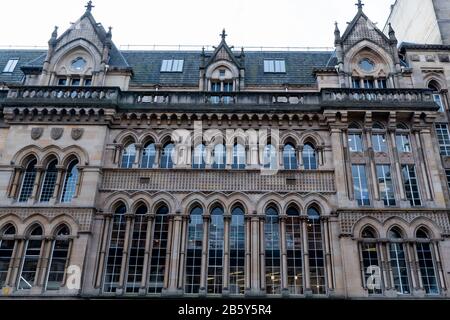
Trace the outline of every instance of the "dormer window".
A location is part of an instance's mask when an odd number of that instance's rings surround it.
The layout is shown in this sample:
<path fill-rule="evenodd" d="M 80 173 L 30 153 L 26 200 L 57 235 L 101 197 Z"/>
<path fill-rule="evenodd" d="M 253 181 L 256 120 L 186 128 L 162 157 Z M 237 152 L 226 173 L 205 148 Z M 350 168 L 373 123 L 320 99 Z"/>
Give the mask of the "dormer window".
<path fill-rule="evenodd" d="M 178 60 L 173 59 L 169 60 L 163 60 L 162 63 L 160 72 L 182 72 L 183 70 L 184 60 Z"/>
<path fill-rule="evenodd" d="M 369 73 L 373 72 L 375 68 L 375 64 L 370 59 L 366 58 L 363 58 L 359 63 L 359 67 L 365 72 Z"/>
<path fill-rule="evenodd" d="M 281 60 L 277 59 L 278 60 L 264 60 L 264 72 L 267 73 L 286 73 L 286 71 L 285 60 Z"/>
<path fill-rule="evenodd" d="M 86 60 L 81 57 L 78 57 L 72 61 L 71 64 L 71 69 L 74 71 L 82 71 L 85 67 L 87 63 Z"/>

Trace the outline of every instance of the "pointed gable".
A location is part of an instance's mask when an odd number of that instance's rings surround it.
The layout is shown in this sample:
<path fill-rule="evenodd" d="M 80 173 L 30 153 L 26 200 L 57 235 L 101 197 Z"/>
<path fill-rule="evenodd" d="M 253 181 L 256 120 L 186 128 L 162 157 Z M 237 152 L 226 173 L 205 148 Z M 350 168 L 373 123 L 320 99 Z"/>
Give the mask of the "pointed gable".
<path fill-rule="evenodd" d="M 218 47 L 217 46 L 211 56 L 204 56 L 208 59 L 204 66 L 205 68 L 218 61 L 222 61 L 224 60 L 232 63 L 239 69 L 243 68 L 242 64 L 240 60 L 243 58 L 243 54 L 235 55 L 231 49 L 228 45 L 225 40 L 226 36 L 227 36 L 224 29 L 221 35 L 222 39 Z"/>

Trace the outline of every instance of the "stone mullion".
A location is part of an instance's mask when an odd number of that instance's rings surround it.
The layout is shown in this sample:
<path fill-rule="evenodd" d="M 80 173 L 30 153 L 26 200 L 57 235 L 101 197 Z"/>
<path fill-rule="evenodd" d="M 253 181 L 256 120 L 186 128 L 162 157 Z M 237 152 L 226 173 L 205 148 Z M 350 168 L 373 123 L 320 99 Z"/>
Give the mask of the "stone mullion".
<path fill-rule="evenodd" d="M 395 290 L 394 276 L 392 268 L 392 262 L 390 254 L 390 247 L 391 243 L 387 242 L 381 244 L 381 247 L 385 249 L 386 257 L 387 261 L 386 262 L 386 278 L 385 283 L 389 284 L 386 287 L 387 290 L 391 290 L 391 289 Z"/>
<path fill-rule="evenodd" d="M 165 264 L 164 275 L 164 279 L 163 292 L 167 290 L 169 287 L 169 279 L 171 262 L 170 260 L 172 251 L 172 247 L 173 239 L 172 241 L 173 234 L 174 220 L 174 216 L 173 214 L 169 214 L 168 219 L 168 230 L 166 248 Z"/>
<path fill-rule="evenodd" d="M 332 266 L 331 252 L 330 247 L 329 222 L 327 218 L 323 218 L 325 219 L 322 219 L 322 233 L 324 234 L 325 250 L 325 261 L 326 275 L 328 291 L 333 291 L 334 289 L 333 281 Z"/>
<path fill-rule="evenodd" d="M 181 239 L 181 245 L 179 262 L 178 279 L 177 287 L 182 293 L 184 290 L 185 268 L 186 258 L 187 252 L 188 230 L 189 220 L 190 216 L 188 215 L 184 215 L 182 216 Z"/>
<path fill-rule="evenodd" d="M 345 142 L 345 135 L 340 128 L 331 128 L 331 145 L 332 145 L 335 164 L 335 168 L 342 168 L 345 170 L 335 170 L 336 179 L 336 183 L 341 185 L 345 185 L 345 188 L 338 188 L 338 193 L 342 194 L 341 198 L 353 199 L 353 190 L 350 186 L 349 183 L 348 170 L 349 161 L 346 161 L 347 144 L 342 142 L 343 138 Z"/>
<path fill-rule="evenodd" d="M 415 268 L 418 281 L 418 289 L 420 290 L 424 290 L 424 289 L 421 272 L 420 268 L 419 259 L 417 251 L 417 247 L 416 243 L 413 243 L 414 256 Z"/>
<path fill-rule="evenodd" d="M 405 249 L 407 256 L 407 264 L 409 267 L 410 274 L 410 278 L 412 282 L 412 287 L 413 289 L 417 289 L 417 273 L 415 261 L 414 256 L 414 252 L 411 252 L 412 248 L 412 243 L 410 246 L 410 243 L 406 242 L 405 245 Z"/>
<path fill-rule="evenodd" d="M 223 278 L 222 289 L 223 287 L 222 293 L 226 296 L 229 292 L 230 276 L 230 236 L 229 238 L 230 233 L 231 215 L 227 214 L 225 214 L 223 218 L 224 218 L 224 241 L 223 264 Z"/>
<path fill-rule="evenodd" d="M 366 129 L 364 133 L 365 133 L 367 146 L 367 160 L 366 160 L 369 166 L 370 170 L 369 172 L 370 174 L 367 180 L 369 189 L 371 185 L 372 187 L 372 191 L 373 191 L 372 195 L 374 200 L 380 200 L 380 193 L 378 187 L 376 170 L 375 165 L 374 152 L 372 142 L 372 130 L 370 129 Z"/>
<path fill-rule="evenodd" d="M 6 283 L 11 287 L 15 287 L 18 278 L 18 274 L 23 258 L 24 254 L 25 246 L 27 240 L 22 237 L 16 237 L 17 248 L 14 249 L 12 260 L 13 260 L 10 266 L 10 272 L 8 281 Z"/>
<path fill-rule="evenodd" d="M 19 185 L 20 177 L 22 177 L 24 174 L 24 169 L 21 167 L 19 167 L 14 169 L 14 178 L 11 187 L 9 191 L 9 198 L 14 197 L 16 196 Z"/>
<path fill-rule="evenodd" d="M 312 294 L 310 276 L 309 254 L 308 242 L 307 225 L 307 217 L 302 216 L 300 219 L 301 219 L 302 231 L 302 245 L 303 257 L 304 287 L 304 293 L 307 294 Z"/>
<path fill-rule="evenodd" d="M 298 169 L 302 169 L 304 164 L 303 163 L 303 150 L 304 146 L 303 144 L 299 144 L 296 149 L 297 157 L 297 161 Z"/>
<path fill-rule="evenodd" d="M 178 285 L 178 278 L 180 259 L 180 255 L 181 249 L 180 251 L 181 244 L 182 228 L 181 223 L 182 225 L 183 218 L 180 214 L 176 214 L 173 218 L 173 222 L 171 250 L 170 260 L 169 267 L 169 278 L 168 287 L 170 292 L 176 292 Z"/>
<path fill-rule="evenodd" d="M 124 241 L 122 256 L 121 266 L 117 293 L 120 294 L 125 292 L 126 277 L 127 271 L 128 260 L 128 256 L 130 244 L 130 239 L 132 235 L 132 223 L 134 216 L 133 214 L 127 214 L 125 215 L 126 219 L 126 225 Z"/>
<path fill-rule="evenodd" d="M 248 229 L 247 238 L 252 238 L 248 242 L 250 246 L 249 247 L 250 252 L 246 255 L 250 258 L 246 261 L 251 261 L 251 267 L 246 268 L 249 273 L 248 279 L 251 274 L 251 280 L 250 284 L 251 292 L 257 294 L 261 291 L 260 274 L 262 273 L 261 262 L 259 261 L 260 257 L 260 252 L 259 252 L 261 244 L 260 227 L 260 219 L 257 215 L 253 215 L 248 222 Z"/>
<path fill-rule="evenodd" d="M 44 239 L 43 251 L 41 255 L 41 262 L 42 260 L 41 267 L 41 274 L 37 276 L 38 282 L 38 286 L 42 287 L 44 289 L 45 284 L 48 273 L 50 261 L 52 256 L 53 250 L 53 244 L 55 240 L 53 237 L 49 237 Z"/>
<path fill-rule="evenodd" d="M 205 215 L 207 216 L 203 216 L 203 230 L 202 253 L 201 271 L 200 290 L 200 294 L 205 295 L 206 295 L 207 291 L 207 284 L 206 282 L 208 270 L 208 249 L 209 227 L 210 219 L 211 219 L 209 215 Z"/>
<path fill-rule="evenodd" d="M 265 272 L 266 274 L 265 268 L 266 270 L 265 263 L 265 216 L 260 214 L 259 219 L 259 253 L 260 275 L 260 290 L 266 290 L 266 283 Z"/>
<path fill-rule="evenodd" d="M 281 231 L 280 229 L 281 239 L 281 277 L 282 293 L 284 294 L 288 294 L 288 284 L 287 263 L 287 259 L 286 238 L 286 219 L 287 217 L 283 215 L 284 216 L 280 216 L 280 223 Z"/>
<path fill-rule="evenodd" d="M 61 190 L 62 191 L 61 187 L 63 184 L 63 177 L 65 177 L 65 174 L 64 174 L 66 171 L 64 167 L 62 166 L 57 166 L 57 177 L 56 179 L 54 191 L 51 199 L 50 200 L 50 204 L 54 204 L 58 199 L 58 193 L 59 195 Z"/>
<path fill-rule="evenodd" d="M 405 201 L 406 199 L 405 192 L 403 187 L 401 171 L 401 167 L 399 158 L 398 147 L 396 141 L 396 135 L 394 130 L 389 130 L 389 134 L 391 138 L 391 142 L 393 147 L 394 167 L 395 168 L 390 168 L 395 170 L 395 174 L 397 178 L 397 182 L 396 185 L 397 185 L 400 196 L 400 200 Z"/>
<path fill-rule="evenodd" d="M 44 178 L 45 176 L 45 169 L 42 167 L 37 167 L 36 165 L 35 170 L 36 168 L 36 174 L 33 188 L 32 193 L 28 201 L 29 204 L 33 204 L 33 202 L 37 200 L 38 196 L 39 187 L 42 175 L 44 172 Z"/>
<path fill-rule="evenodd" d="M 149 271 L 149 264 L 152 247 L 153 236 L 153 232 L 155 216 L 154 214 L 149 214 L 144 218 L 148 219 L 147 225 L 146 236 L 143 267 L 142 269 L 143 271 L 139 293 L 141 295 L 145 295 L 147 292 L 147 286 Z"/>
<path fill-rule="evenodd" d="M 446 288 L 445 284 L 444 275 L 442 264 L 440 257 L 438 246 L 439 246 L 439 244 L 436 240 L 436 242 L 430 243 L 436 263 L 436 268 L 438 272 L 439 276 L 440 289 L 443 290 L 447 289 Z"/>
<path fill-rule="evenodd" d="M 418 155 L 419 155 L 419 164 L 420 170 L 422 174 L 421 175 L 423 178 L 426 199 L 430 201 L 432 200 L 429 175 L 426 168 L 425 164 L 427 163 L 421 141 L 421 135 L 425 135 L 424 134 L 423 130 L 419 135 L 419 131 L 415 131 L 414 134 L 416 142 Z M 427 140 L 430 142 L 429 146 L 432 146 L 431 141 L 432 140 Z M 417 168 L 416 171 L 416 176 L 418 175 L 417 172 Z M 419 191 L 420 193 L 421 189 L 419 186 Z"/>
<path fill-rule="evenodd" d="M 387 275 L 387 266 L 385 252 L 385 246 L 381 243 L 377 242 L 376 244 L 378 252 L 379 252 L 380 267 L 382 275 L 382 282 L 384 289 L 385 289 L 389 290 L 390 288 Z"/>
<path fill-rule="evenodd" d="M 253 291 L 254 287 L 253 282 L 254 284 L 254 278 L 255 274 L 251 272 L 254 266 L 253 248 L 254 242 L 254 236 L 252 232 L 253 222 L 252 217 L 246 214 L 244 218 L 245 220 L 245 289 L 246 293 L 249 290 Z"/>
<path fill-rule="evenodd" d="M 153 166 L 153 168 L 157 168 L 161 165 L 160 164 L 162 153 L 162 144 L 160 143 L 156 143 L 155 146 L 155 158 Z"/>
<path fill-rule="evenodd" d="M 39 256 L 35 274 L 36 276 L 33 285 L 35 286 L 39 286 L 41 285 L 41 281 L 40 281 L 42 277 L 43 266 L 45 259 L 43 256 L 46 255 L 48 242 L 44 237 L 40 237 L 41 241 L 40 256 Z"/>
<path fill-rule="evenodd" d="M 135 144 L 135 148 L 136 150 L 134 162 L 132 165 L 133 168 L 139 168 L 140 164 L 141 157 L 143 149 L 143 145 L 141 144 Z"/>
<path fill-rule="evenodd" d="M 103 274 L 105 267 L 105 256 L 107 248 L 109 236 L 110 227 L 112 218 L 112 214 L 109 213 L 104 215 L 104 222 L 103 229 L 102 242 L 101 249 L 99 255 L 99 260 L 97 276 L 95 288 L 100 288 L 102 283 Z"/>

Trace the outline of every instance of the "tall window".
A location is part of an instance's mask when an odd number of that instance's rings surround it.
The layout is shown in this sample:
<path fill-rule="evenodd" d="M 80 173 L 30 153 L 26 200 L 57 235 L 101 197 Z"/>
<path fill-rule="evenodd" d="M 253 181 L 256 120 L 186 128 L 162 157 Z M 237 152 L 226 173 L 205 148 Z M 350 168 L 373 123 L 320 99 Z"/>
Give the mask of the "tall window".
<path fill-rule="evenodd" d="M 395 199 L 390 165 L 376 165 L 378 184 L 379 186 L 380 196 L 386 206 L 395 206 L 396 202 Z"/>
<path fill-rule="evenodd" d="M 404 186 L 406 197 L 410 202 L 412 207 L 413 206 L 420 206 L 421 204 L 421 200 L 418 185 L 417 177 L 415 167 L 414 165 L 402 165 L 402 170 Z"/>
<path fill-rule="evenodd" d="M 132 168 L 134 162 L 136 157 L 136 148 L 134 143 L 130 143 L 132 144 L 128 144 L 123 151 L 121 162 L 121 168 Z"/>
<path fill-rule="evenodd" d="M 287 209 L 286 230 L 285 232 L 286 236 L 287 265 L 288 290 L 292 294 L 303 294 L 303 277 L 302 244 L 302 236 L 301 232 L 302 228 L 302 222 L 300 218 L 300 213 L 297 207 L 292 206 Z"/>
<path fill-rule="evenodd" d="M 398 151 L 402 153 L 410 153 L 411 151 L 411 146 L 410 139 L 408 134 L 397 134 L 396 137 L 396 143 Z"/>
<path fill-rule="evenodd" d="M 306 143 L 303 148 L 302 154 L 304 166 L 305 170 L 316 170 L 317 168 L 317 154 L 315 149 L 313 145 L 309 143 Z"/>
<path fill-rule="evenodd" d="M 109 293 L 116 292 L 119 285 L 124 246 L 126 229 L 126 219 L 125 217 L 126 209 L 125 205 L 121 204 L 116 209 L 113 217 L 108 250 L 107 254 L 103 288 L 103 292 Z"/>
<path fill-rule="evenodd" d="M 362 236 L 363 240 L 360 247 L 361 253 L 362 271 L 363 287 L 367 289 L 369 294 L 382 294 L 382 289 L 381 266 L 379 262 L 379 258 L 378 247 L 376 241 L 376 235 L 374 230 L 370 227 L 366 227 L 362 232 Z"/>
<path fill-rule="evenodd" d="M 317 209 L 311 206 L 308 210 L 307 232 L 308 234 L 308 247 L 310 275 L 311 291 L 312 289 L 313 294 L 326 294 L 325 277 L 325 260 L 323 247 L 322 230 L 320 218 L 320 215 Z"/>
<path fill-rule="evenodd" d="M 209 227 L 208 254 L 208 264 L 207 287 L 207 292 L 211 294 L 218 294 L 222 293 L 223 273 L 224 226 L 224 220 L 223 215 L 224 213 L 223 208 L 218 206 L 213 209 L 211 213 L 211 219 Z"/>
<path fill-rule="evenodd" d="M 284 146 L 283 153 L 283 157 L 284 169 L 289 170 L 294 170 L 298 169 L 297 157 L 295 147 L 291 144 L 289 143 Z"/>
<path fill-rule="evenodd" d="M 243 294 L 245 289 L 245 229 L 244 212 L 241 207 L 237 207 L 232 210 L 230 241 L 230 294 Z"/>
<path fill-rule="evenodd" d="M 15 245 L 15 238 L 16 230 L 13 225 L 9 224 L 2 229 L 0 233 L 0 288 L 5 286 L 9 268 L 11 263 L 11 260 L 13 253 Z"/>
<path fill-rule="evenodd" d="M 69 254 L 70 240 L 69 241 L 70 232 L 69 228 L 65 225 L 60 226 L 55 234 L 55 239 L 52 243 L 52 250 L 50 256 L 49 267 L 46 284 L 46 290 L 57 290 L 63 287 L 65 280 L 65 276 L 68 262 L 69 258 Z"/>
<path fill-rule="evenodd" d="M 446 156 L 450 156 L 450 136 L 447 124 L 436 124 L 436 128 L 437 136 L 440 148 L 440 154 Z"/>
<path fill-rule="evenodd" d="M 173 161 L 174 147 L 175 149 L 174 144 L 170 143 L 169 143 L 164 146 L 162 155 L 160 167 L 166 169 L 174 168 L 173 167 Z"/>
<path fill-rule="evenodd" d="M 225 169 L 226 167 L 226 150 L 225 145 L 222 144 L 218 144 L 214 146 L 213 155 L 213 161 L 212 168 L 215 169 Z"/>
<path fill-rule="evenodd" d="M 433 255 L 433 248 L 430 242 L 429 238 L 428 233 L 424 228 L 420 228 L 416 234 L 416 238 L 418 238 L 418 243 L 416 244 L 418 260 L 419 264 L 420 276 L 422 280 L 424 289 L 427 294 L 439 294 L 439 290 L 437 282 L 436 271 Z"/>
<path fill-rule="evenodd" d="M 140 288 L 144 273 L 144 261 L 147 230 L 147 226 L 148 224 L 146 215 L 148 211 L 146 206 L 142 204 L 137 209 L 134 216 L 134 220 L 131 235 L 131 239 L 129 253 L 127 275 L 126 287 L 125 289 L 127 293 L 138 293 Z"/>
<path fill-rule="evenodd" d="M 188 231 L 188 238 L 186 258 L 186 274 L 185 293 L 192 294 L 199 293 L 201 277 L 202 252 L 203 236 L 203 211 L 201 207 L 196 207 L 191 210 Z"/>
<path fill-rule="evenodd" d="M 36 177 L 36 169 L 35 167 L 37 163 L 37 159 L 34 159 L 29 162 L 23 175 L 23 176 L 20 193 L 19 194 L 19 202 L 27 202 L 30 197 L 31 197 Z"/>
<path fill-rule="evenodd" d="M 235 144 L 233 147 L 233 158 L 232 169 L 245 169 L 246 165 L 246 151 L 244 146 L 240 144 Z"/>
<path fill-rule="evenodd" d="M 152 142 L 148 142 L 144 147 L 142 155 L 140 167 L 144 169 L 146 169 L 153 168 L 154 162 L 155 164 L 156 152 L 156 148 L 154 143 Z"/>
<path fill-rule="evenodd" d="M 389 236 L 390 242 L 388 245 L 389 254 L 392 271 L 394 286 L 398 294 L 410 294 L 409 275 L 408 276 L 407 258 L 405 252 L 404 245 L 401 233 L 397 228 L 392 228 L 389 232 Z"/>
<path fill-rule="evenodd" d="M 192 168 L 195 169 L 204 169 L 206 166 L 205 160 L 206 156 L 206 148 L 204 144 L 198 144 L 194 149 L 194 151 L 192 157 Z"/>
<path fill-rule="evenodd" d="M 363 151 L 362 138 L 361 134 L 357 133 L 350 133 L 348 136 L 348 143 L 350 152 L 361 152 Z"/>
<path fill-rule="evenodd" d="M 22 260 L 19 273 L 18 286 L 18 290 L 23 290 L 30 289 L 35 285 L 38 278 L 38 268 L 43 242 L 43 231 L 41 226 L 37 225 L 32 228 L 28 236 L 26 241 L 24 250 L 25 254 Z"/>
<path fill-rule="evenodd" d="M 155 223 L 153 237 L 153 241 L 151 253 L 148 293 L 161 293 L 164 286 L 164 281 L 166 258 L 168 235 L 169 210 L 167 206 L 161 206 L 156 213 Z"/>
<path fill-rule="evenodd" d="M 263 158 L 263 167 L 266 169 L 274 170 L 278 168 L 278 164 L 277 151 L 275 147 L 271 144 L 269 144 L 264 147 Z M 285 163 L 285 169 L 286 167 L 286 161 Z"/>
<path fill-rule="evenodd" d="M 372 143 L 374 152 L 387 152 L 387 149 L 386 138 L 385 134 L 378 133 L 372 135 Z"/>
<path fill-rule="evenodd" d="M 446 172 L 447 184 L 450 192 L 450 170 L 448 169 L 444 171 Z"/>
<path fill-rule="evenodd" d="M 370 205 L 370 201 L 366 176 L 365 165 L 352 165 L 352 172 L 354 191 L 355 198 L 357 201 L 358 205 L 362 206 L 366 206 Z"/>
<path fill-rule="evenodd" d="M 54 193 L 55 189 L 58 172 L 56 167 L 57 163 L 57 160 L 54 160 L 49 163 L 45 172 L 44 178 L 42 186 L 40 198 L 40 202 L 48 202 L 52 197 Z"/>
<path fill-rule="evenodd" d="M 436 81 L 432 80 L 429 84 L 428 88 L 432 90 L 433 90 L 433 98 L 435 102 L 439 107 L 439 112 L 444 112 L 444 110 L 445 110 L 443 101 L 442 96 L 440 92 L 440 87 L 438 83 Z"/>
<path fill-rule="evenodd" d="M 361 88 L 361 79 L 357 77 L 352 77 L 352 88 L 358 89 Z"/>
<path fill-rule="evenodd" d="M 61 202 L 66 203 L 71 202 L 76 193 L 76 188 L 79 176 L 78 167 L 78 160 L 73 160 L 69 165 L 69 166 L 64 179 L 64 183 L 63 190 L 61 196 Z"/>
<path fill-rule="evenodd" d="M 265 245 L 265 266 L 266 292 L 269 294 L 281 294 L 281 268 L 280 239 L 280 228 L 278 211 L 272 206 L 267 208 L 266 212 L 264 233 Z"/>

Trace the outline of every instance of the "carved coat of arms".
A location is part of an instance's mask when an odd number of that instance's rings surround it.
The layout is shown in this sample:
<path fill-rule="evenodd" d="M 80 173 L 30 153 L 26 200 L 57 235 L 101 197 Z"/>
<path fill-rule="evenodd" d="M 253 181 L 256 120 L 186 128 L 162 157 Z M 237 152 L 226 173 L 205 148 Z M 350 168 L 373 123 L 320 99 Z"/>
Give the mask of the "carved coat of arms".
<path fill-rule="evenodd" d="M 84 129 L 82 128 L 74 128 L 73 130 L 72 128 L 71 136 L 73 140 L 78 140 L 82 137 L 84 133 Z"/>
<path fill-rule="evenodd" d="M 63 134 L 64 130 L 63 128 L 52 128 L 51 131 L 51 137 L 53 140 L 57 140 L 61 138 Z"/>
<path fill-rule="evenodd" d="M 44 129 L 42 128 L 32 128 L 31 133 L 31 138 L 34 140 L 38 140 L 42 136 Z"/>

